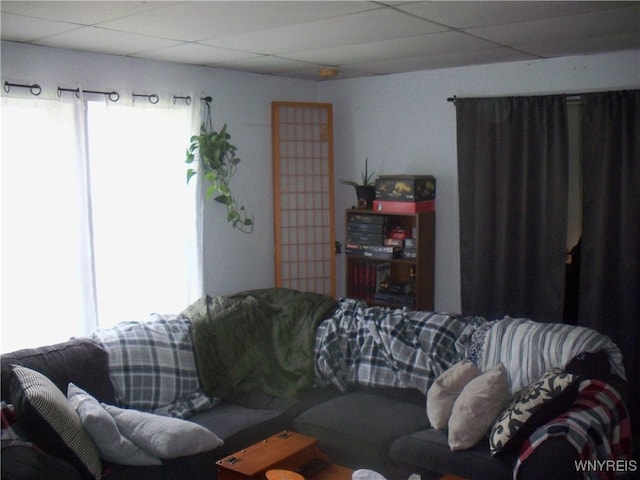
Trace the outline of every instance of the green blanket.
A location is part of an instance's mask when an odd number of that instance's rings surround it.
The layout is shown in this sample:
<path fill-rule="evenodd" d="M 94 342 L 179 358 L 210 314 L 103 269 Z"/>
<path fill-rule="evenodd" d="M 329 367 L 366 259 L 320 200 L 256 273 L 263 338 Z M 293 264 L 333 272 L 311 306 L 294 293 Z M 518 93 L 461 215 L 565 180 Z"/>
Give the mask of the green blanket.
<path fill-rule="evenodd" d="M 247 392 L 260 391 L 279 398 L 294 398 L 312 386 L 314 378 L 314 356 L 313 351 L 316 329 L 320 322 L 334 313 L 338 303 L 329 296 L 314 293 L 278 288 L 247 291 L 232 295 L 215 297 L 205 296 L 182 312 L 191 320 L 195 358 L 202 387 L 207 395 L 225 398 Z"/>

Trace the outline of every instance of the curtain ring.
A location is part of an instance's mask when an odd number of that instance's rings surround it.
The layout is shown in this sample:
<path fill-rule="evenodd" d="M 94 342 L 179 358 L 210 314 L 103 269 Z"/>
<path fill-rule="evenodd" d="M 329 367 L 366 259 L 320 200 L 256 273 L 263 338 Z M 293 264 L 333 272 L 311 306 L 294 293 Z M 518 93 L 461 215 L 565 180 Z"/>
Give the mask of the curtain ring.
<path fill-rule="evenodd" d="M 107 94 L 110 101 L 115 102 L 116 102 L 119 100 L 120 96 L 118 92 L 116 91 L 112 91 Z"/>
<path fill-rule="evenodd" d="M 38 84 L 33 84 L 32 86 L 31 84 L 30 90 L 31 94 L 35 96 L 39 96 L 40 95 L 42 91 L 42 87 Z"/>
<path fill-rule="evenodd" d="M 148 96 L 148 99 L 151 104 L 157 104 L 159 101 L 159 96 L 156 94 L 152 94 Z"/>

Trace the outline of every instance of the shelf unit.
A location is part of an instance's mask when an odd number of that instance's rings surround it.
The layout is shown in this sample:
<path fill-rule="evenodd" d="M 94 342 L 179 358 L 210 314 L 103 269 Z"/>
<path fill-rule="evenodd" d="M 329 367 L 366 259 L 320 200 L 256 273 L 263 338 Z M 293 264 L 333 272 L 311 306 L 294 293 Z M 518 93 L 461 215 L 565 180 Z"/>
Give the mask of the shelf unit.
<path fill-rule="evenodd" d="M 372 215 L 384 217 L 385 231 L 395 226 L 399 226 L 411 232 L 415 240 L 416 249 L 415 258 L 381 258 L 373 256 L 363 256 L 351 253 L 348 247 L 346 251 L 345 280 L 347 297 L 364 299 L 369 305 L 392 306 L 404 306 L 394 303 L 388 303 L 375 300 L 373 294 L 377 286 L 372 286 L 371 282 L 376 283 L 374 271 L 378 265 L 386 263 L 390 264 L 389 277 L 392 281 L 402 283 L 413 282 L 413 305 L 406 305 L 418 310 L 433 310 L 434 306 L 435 221 L 435 212 L 405 213 L 378 212 L 378 211 L 354 208 L 345 210 L 345 234 L 347 238 L 346 244 L 349 248 L 349 223 L 361 215 Z M 362 270 L 371 272 L 369 279 L 369 291 L 362 288 Z"/>

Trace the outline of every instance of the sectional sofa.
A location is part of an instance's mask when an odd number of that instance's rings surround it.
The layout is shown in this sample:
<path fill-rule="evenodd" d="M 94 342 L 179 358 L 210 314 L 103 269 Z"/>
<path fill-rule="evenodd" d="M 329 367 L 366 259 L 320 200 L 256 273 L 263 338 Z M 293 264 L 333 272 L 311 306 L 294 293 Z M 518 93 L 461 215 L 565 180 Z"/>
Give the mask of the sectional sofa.
<path fill-rule="evenodd" d="M 390 480 L 405 479 L 416 472 L 426 480 L 449 473 L 479 479 L 583 478 L 574 461 L 582 459 L 631 460 L 629 421 L 624 403 L 626 385 L 620 351 L 608 338 L 588 329 L 507 318 L 495 321 L 442 313 L 370 307 L 359 301 L 285 289 L 268 288 L 200 300 L 178 314 L 153 316 L 143 322 L 129 322 L 60 344 L 2 354 L 3 419 L 2 479 L 29 479 L 216 479 L 216 460 L 281 431 L 290 430 L 318 438 L 321 448 L 334 463 L 377 471 Z M 574 426 L 577 421 L 589 424 L 590 439 Z"/>

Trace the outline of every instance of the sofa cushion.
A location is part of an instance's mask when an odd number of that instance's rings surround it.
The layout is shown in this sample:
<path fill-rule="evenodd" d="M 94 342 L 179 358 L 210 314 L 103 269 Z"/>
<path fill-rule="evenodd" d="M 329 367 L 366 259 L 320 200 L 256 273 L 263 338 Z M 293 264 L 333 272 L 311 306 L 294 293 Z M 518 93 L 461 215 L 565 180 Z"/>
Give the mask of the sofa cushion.
<path fill-rule="evenodd" d="M 148 411 L 173 405 L 174 409 L 169 412 L 166 408 L 164 413 L 184 418 L 197 411 L 208 409 L 213 403 L 199 391 L 200 387 L 194 356 L 191 337 L 191 325 L 187 317 L 153 315 L 151 321 L 141 322 L 126 322 L 109 329 L 98 330 L 93 337 L 104 346 L 108 353 L 109 372 L 116 386 L 119 404 L 125 407 Z M 191 402 L 183 406 L 181 402 L 187 399 Z"/>
<path fill-rule="evenodd" d="M 448 439 L 451 450 L 467 449 L 477 444 L 487 433 L 509 399 L 509 386 L 506 368 L 501 363 L 488 370 L 468 383 L 455 401 L 449 421 Z"/>
<path fill-rule="evenodd" d="M 101 478 L 102 468 L 97 450 L 94 443 L 83 428 L 79 417 L 73 407 L 62 393 L 47 377 L 36 371 L 20 366 L 13 367 L 12 393 L 16 414 L 20 426 L 27 434 L 28 438 L 45 451 L 66 460 L 79 470 L 83 478 L 96 479 Z"/>
<path fill-rule="evenodd" d="M 16 446 L 6 448 L 2 448 L 2 453 L 1 472 L 0 477 L 6 480 L 82 480 L 81 473 L 69 463 L 57 457 L 47 454 L 40 450 L 26 446 Z"/>
<path fill-rule="evenodd" d="M 39 348 L 25 349 L 3 354 L 1 358 L 1 373 L 2 399 L 11 404 L 10 387 L 12 375 L 11 365 L 20 365 L 38 371 L 48 378 L 65 394 L 69 383 L 73 382 L 101 401 L 108 403 L 116 403 L 115 391 L 109 377 L 107 352 L 99 345 L 90 338 L 74 338 L 69 341 Z"/>
<path fill-rule="evenodd" d="M 573 400 L 577 397 L 580 377 L 565 372 L 558 368 L 554 368 L 542 375 L 535 381 L 513 396 L 509 404 L 498 417 L 492 428 L 489 439 L 491 453 L 495 454 L 518 450 L 523 443 L 535 429 L 551 420 L 571 406 Z"/>
<path fill-rule="evenodd" d="M 107 412 L 114 418 L 119 430 L 139 447 L 160 458 L 165 459 L 175 458 L 188 455 L 194 455 L 198 453 L 215 449 L 223 443 L 213 432 L 201 426 L 183 419 L 162 416 L 130 409 L 123 409 L 113 406 L 103 405 Z"/>
<path fill-rule="evenodd" d="M 161 465 L 160 459 L 141 449 L 130 440 L 121 434 L 113 418 L 96 399 L 70 382 L 67 393 L 67 398 L 80 417 L 83 427 L 95 443 L 101 457 L 108 461 L 125 465 Z"/>
<path fill-rule="evenodd" d="M 428 389 L 427 396 L 426 407 L 427 415 L 432 427 L 440 430 L 447 429 L 449 420 L 453 407 L 455 401 L 466 385 L 473 379 L 482 373 L 470 360 L 465 360 L 454 365 L 437 378 L 433 385 Z"/>
<path fill-rule="evenodd" d="M 426 427 L 428 423 L 423 406 L 395 400 L 391 398 L 363 392 L 354 392 L 338 396 L 310 408 L 294 419 L 292 430 L 318 438 L 322 449 L 334 462 L 354 468 L 371 468 L 385 474 L 384 467 L 388 463 L 388 451 L 393 441 L 401 435 Z"/>
<path fill-rule="evenodd" d="M 453 452 L 449 449 L 447 432 L 430 428 L 407 434 L 400 437 L 392 444 L 389 455 L 393 460 L 410 468 L 415 472 L 446 474 L 447 473 L 466 478 L 488 479 L 495 480 L 511 480 L 513 476 L 513 458 L 508 455 L 497 457 L 492 457 L 489 452 L 488 445 L 482 442 L 469 449 Z M 438 476 L 432 476 L 426 478 L 438 478 Z"/>

